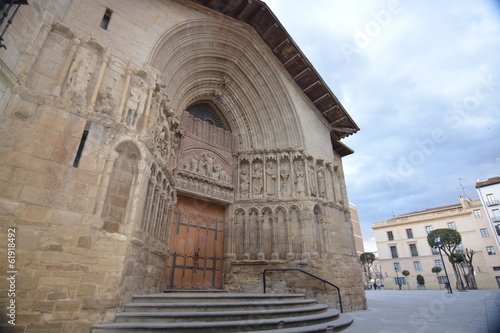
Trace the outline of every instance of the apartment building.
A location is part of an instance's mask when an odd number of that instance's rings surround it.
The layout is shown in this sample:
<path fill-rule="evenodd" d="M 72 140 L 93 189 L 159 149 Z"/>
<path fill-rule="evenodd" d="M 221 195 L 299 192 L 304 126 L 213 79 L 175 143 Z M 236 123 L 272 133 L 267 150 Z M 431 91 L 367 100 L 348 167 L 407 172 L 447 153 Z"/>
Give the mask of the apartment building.
<path fill-rule="evenodd" d="M 493 231 L 493 236 L 495 239 L 497 244 L 500 248 L 500 200 L 499 202 L 500 194 L 500 177 L 495 177 L 484 180 L 478 180 L 476 183 L 476 188 L 480 199 L 482 203 L 491 227 Z"/>
<path fill-rule="evenodd" d="M 500 258 L 499 247 L 489 220 L 481 201 L 460 197 L 460 203 L 401 215 L 389 220 L 376 223 L 372 226 L 375 235 L 384 283 L 386 289 L 398 289 L 400 284 L 402 288 L 417 289 L 416 275 L 420 274 L 425 278 L 425 289 L 438 289 L 443 288 L 446 281 L 444 266 L 446 265 L 451 285 L 456 286 L 456 280 L 453 269 L 445 254 L 440 255 L 439 250 L 428 245 L 427 238 L 428 233 L 435 229 L 448 228 L 456 230 L 462 235 L 462 243 L 457 250 L 465 250 L 466 248 L 474 250 L 473 265 L 475 269 L 475 276 L 477 284 L 480 289 L 491 289 L 500 287 Z M 444 270 L 437 275 L 430 271 L 436 266 L 440 267 Z M 407 270 L 411 273 L 407 278 L 402 275 L 403 270 Z M 468 270 L 460 268 L 462 274 Z"/>

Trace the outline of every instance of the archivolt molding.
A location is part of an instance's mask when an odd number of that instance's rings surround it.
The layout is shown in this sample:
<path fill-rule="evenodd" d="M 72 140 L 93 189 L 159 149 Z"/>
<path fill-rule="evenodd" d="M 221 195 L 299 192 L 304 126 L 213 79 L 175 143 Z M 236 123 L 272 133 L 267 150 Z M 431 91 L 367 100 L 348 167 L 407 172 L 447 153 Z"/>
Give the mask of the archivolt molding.
<path fill-rule="evenodd" d="M 272 55 L 267 54 L 267 48 L 263 43 L 261 47 L 256 47 L 255 43 L 262 43 L 257 36 L 253 36 L 254 32 L 240 25 L 208 19 L 190 21 L 179 24 L 164 34 L 153 49 L 150 60 L 151 65 L 160 71 L 162 81 L 166 83 L 166 89 L 171 97 L 172 106 L 179 112 L 197 100 L 213 98 L 217 99 L 223 107 L 222 111 L 240 140 L 240 149 L 249 149 L 289 147 L 303 146 L 304 136 L 293 104 L 284 84 L 281 80 L 282 75 L 276 75 L 280 70 Z"/>

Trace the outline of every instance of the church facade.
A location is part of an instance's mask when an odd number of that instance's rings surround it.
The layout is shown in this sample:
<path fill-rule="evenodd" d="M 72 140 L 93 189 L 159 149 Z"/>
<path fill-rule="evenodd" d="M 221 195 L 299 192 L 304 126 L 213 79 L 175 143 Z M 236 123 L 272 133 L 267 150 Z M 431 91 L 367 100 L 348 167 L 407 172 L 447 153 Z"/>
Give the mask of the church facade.
<path fill-rule="evenodd" d="M 255 0 L 147 0 L 143 1 L 79 0 L 34 0 L 21 7 L 3 39 L 7 49 L 0 49 L 2 64 L 0 87 L 0 115 L 1 237 L 15 245 L 1 247 L 2 324 L 6 326 L 14 319 L 15 329 L 87 332 L 92 323 L 109 322 L 132 294 L 162 292 L 166 290 L 226 290 L 230 292 L 262 292 L 262 274 L 265 269 L 299 268 L 340 286 L 345 310 L 358 310 L 366 308 L 341 158 L 353 152 L 339 141 L 359 129 L 263 1 Z M 269 272 L 269 288 L 276 292 L 303 292 L 321 298 L 338 307 L 335 292 L 292 272 Z M 15 303 L 14 317 L 4 309 Z M 14 295 L 8 292 L 11 281 L 15 287 Z M 7 280 L 12 271 L 15 279 Z"/>

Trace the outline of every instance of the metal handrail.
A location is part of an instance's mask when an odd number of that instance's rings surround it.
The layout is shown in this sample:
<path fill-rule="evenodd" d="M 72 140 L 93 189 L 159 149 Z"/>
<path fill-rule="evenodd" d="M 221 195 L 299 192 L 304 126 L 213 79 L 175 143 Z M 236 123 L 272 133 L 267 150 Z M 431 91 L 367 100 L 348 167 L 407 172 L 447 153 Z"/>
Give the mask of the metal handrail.
<path fill-rule="evenodd" d="M 298 271 L 323 282 L 332 286 L 337 289 L 339 300 L 341 313 L 343 313 L 343 309 L 341 295 L 340 290 L 337 286 L 330 282 L 312 274 L 301 269 L 294 268 L 290 268 L 288 269 L 265 269 L 263 272 L 263 289 L 265 294 L 266 292 L 266 272 L 271 271 Z"/>

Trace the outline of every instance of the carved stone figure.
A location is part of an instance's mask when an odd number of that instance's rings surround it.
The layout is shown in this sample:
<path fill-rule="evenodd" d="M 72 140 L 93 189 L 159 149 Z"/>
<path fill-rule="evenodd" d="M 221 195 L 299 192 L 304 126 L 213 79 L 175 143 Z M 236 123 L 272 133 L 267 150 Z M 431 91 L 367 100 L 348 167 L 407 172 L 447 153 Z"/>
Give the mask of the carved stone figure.
<path fill-rule="evenodd" d="M 296 186 L 296 190 L 298 194 L 303 194 L 305 190 L 305 175 L 303 166 L 300 164 L 296 164 L 296 177 L 295 182 Z"/>
<path fill-rule="evenodd" d="M 324 167 L 320 166 L 318 169 L 317 173 L 318 181 L 318 188 L 319 196 L 323 198 L 327 197 L 326 196 L 326 188 L 325 175 L 325 171 Z"/>
<path fill-rule="evenodd" d="M 207 175 L 209 178 L 213 178 L 214 167 L 214 163 L 215 157 L 209 154 L 204 154 L 204 158 L 206 162 L 206 165 Z M 217 179 L 218 181 L 218 176 Z"/>
<path fill-rule="evenodd" d="M 253 179 L 253 192 L 251 192 L 255 195 L 260 195 L 262 192 L 263 185 L 263 181 L 262 176 L 263 178 L 262 165 L 260 164 L 256 164 L 255 163 L 252 177 Z"/>
<path fill-rule="evenodd" d="M 198 168 L 198 158 L 195 156 L 194 155 L 191 159 L 190 164 L 190 171 L 194 173 L 196 173 Z"/>
<path fill-rule="evenodd" d="M 244 196 L 247 196 L 249 193 L 249 177 L 245 168 L 242 168 L 240 176 L 240 194 Z"/>
<path fill-rule="evenodd" d="M 315 196 L 317 193 L 317 181 L 315 175 L 314 165 L 311 163 L 312 164 L 308 164 L 308 173 L 309 187 L 311 194 Z"/>
<path fill-rule="evenodd" d="M 132 79 L 131 83 L 130 96 L 126 103 L 126 115 L 125 124 L 131 127 L 135 128 L 138 121 L 143 114 L 147 97 L 147 94 L 143 91 L 144 87 L 144 82 L 141 78 L 136 76 Z"/>
<path fill-rule="evenodd" d="M 220 180 L 220 175 L 222 168 L 222 167 L 219 163 L 215 163 L 214 165 L 213 163 L 213 170 L 209 176 L 211 178 L 218 181 Z M 208 164 L 207 165 L 208 167 Z"/>
<path fill-rule="evenodd" d="M 87 52 L 83 51 L 83 52 L 77 54 L 73 62 L 70 67 L 67 79 L 67 86 L 62 97 L 73 100 L 77 105 L 84 105 L 86 101 L 86 90 L 90 81 L 91 75 L 93 71 L 92 66 L 92 58 Z"/>
<path fill-rule="evenodd" d="M 272 162 L 267 162 L 266 167 L 266 172 L 267 176 L 266 183 L 266 193 L 271 196 L 275 195 L 276 189 L 275 191 L 276 183 L 276 176 L 275 172 L 274 163 Z"/>
<path fill-rule="evenodd" d="M 109 115 L 112 113 L 114 106 L 114 102 L 112 98 L 112 96 L 110 92 L 104 90 L 100 90 L 98 93 L 96 102 L 95 109 L 96 112 L 105 114 Z"/>
<path fill-rule="evenodd" d="M 280 172 L 281 186 L 281 192 L 284 193 L 288 193 L 288 183 L 289 173 L 287 169 L 286 168 L 282 168 Z"/>
<path fill-rule="evenodd" d="M 220 181 L 225 182 L 223 183 L 228 183 L 229 185 L 230 181 L 229 176 L 227 172 L 226 173 L 225 169 L 221 169 L 220 174 Z"/>

